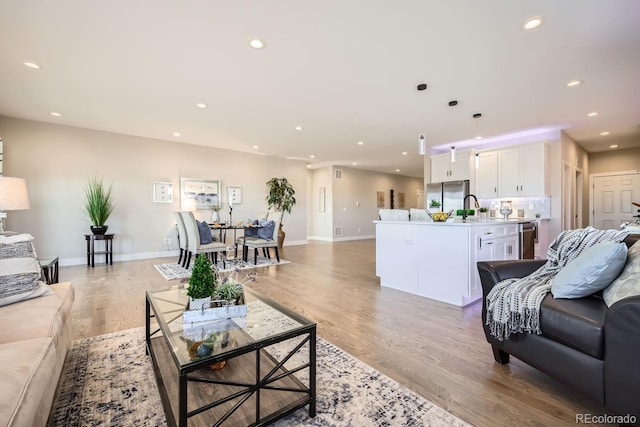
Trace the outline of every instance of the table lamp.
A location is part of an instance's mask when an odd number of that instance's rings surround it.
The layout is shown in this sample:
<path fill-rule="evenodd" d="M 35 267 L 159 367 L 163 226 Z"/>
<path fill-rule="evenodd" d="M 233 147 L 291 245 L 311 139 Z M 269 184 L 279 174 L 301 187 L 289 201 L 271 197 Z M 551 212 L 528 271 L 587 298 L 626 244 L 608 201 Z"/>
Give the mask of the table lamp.
<path fill-rule="evenodd" d="M 0 176 L 0 232 L 4 232 L 4 220 L 7 216 L 5 211 L 18 210 L 25 210 L 30 209 L 26 181 L 22 178 L 8 177 Z"/>

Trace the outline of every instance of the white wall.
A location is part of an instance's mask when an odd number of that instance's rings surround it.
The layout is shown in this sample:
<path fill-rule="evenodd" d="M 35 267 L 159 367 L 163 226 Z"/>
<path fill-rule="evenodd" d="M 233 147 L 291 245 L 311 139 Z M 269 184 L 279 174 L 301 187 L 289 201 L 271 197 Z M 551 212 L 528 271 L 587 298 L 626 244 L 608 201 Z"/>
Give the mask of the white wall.
<path fill-rule="evenodd" d="M 316 201 L 313 208 L 314 234 L 312 238 L 327 241 L 372 238 L 376 235 L 373 221 L 378 219 L 377 191 L 383 191 L 385 195 L 385 207 L 390 208 L 390 189 L 394 190 L 395 208 L 399 208 L 399 193 L 405 193 L 405 210 L 416 206 L 417 190 L 423 189 L 423 178 L 416 178 L 393 174 L 387 174 L 340 166 L 325 167 L 314 171 L 313 198 L 319 199 L 319 188 L 324 185 L 327 190 L 327 202 L 326 213 L 319 212 L 319 206 Z M 334 237 L 334 230 L 336 226 L 342 226 L 342 237 Z M 335 169 L 340 169 L 342 173 L 342 179 L 335 178 Z"/>
<path fill-rule="evenodd" d="M 39 257 L 59 256 L 63 265 L 86 262 L 84 233 L 88 235 L 90 222 L 83 210 L 84 190 L 89 177 L 96 174 L 112 185 L 116 208 L 108 221 L 109 231 L 116 234 L 114 241 L 114 260 L 122 260 L 166 255 L 175 245 L 173 211 L 180 210 L 180 177 L 221 180 L 224 200 L 227 186 L 241 187 L 243 202 L 233 208 L 233 220 L 256 218 L 257 213 L 266 209 L 266 181 L 273 177 L 287 177 L 296 191 L 297 203 L 290 215 L 286 213 L 283 222 L 286 233 L 285 245 L 306 243 L 307 229 L 307 170 L 304 162 L 160 140 L 144 138 L 4 117 L 0 117 L 0 136 L 4 141 L 4 172 L 6 176 L 24 177 L 27 182 L 31 205 L 31 210 L 8 212 L 7 230 L 31 233 L 34 237 Z M 153 181 L 172 181 L 175 195 L 173 204 L 152 203 Z M 195 215 L 201 219 L 211 219 L 211 211 L 198 211 Z M 164 247 L 164 237 L 174 237 L 172 248 Z M 222 209 L 222 219 L 228 218 L 228 209 Z"/>

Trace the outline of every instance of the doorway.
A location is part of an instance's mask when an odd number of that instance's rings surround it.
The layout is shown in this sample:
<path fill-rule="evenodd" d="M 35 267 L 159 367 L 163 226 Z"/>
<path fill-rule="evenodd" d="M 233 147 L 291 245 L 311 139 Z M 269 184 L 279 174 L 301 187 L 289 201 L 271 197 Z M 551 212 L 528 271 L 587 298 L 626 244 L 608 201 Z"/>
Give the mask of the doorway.
<path fill-rule="evenodd" d="M 638 208 L 631 204 L 640 202 L 640 172 L 622 172 L 615 173 L 592 175 L 591 223 L 595 228 L 602 229 L 618 229 L 622 223 L 636 220 L 633 216 L 638 214 Z"/>

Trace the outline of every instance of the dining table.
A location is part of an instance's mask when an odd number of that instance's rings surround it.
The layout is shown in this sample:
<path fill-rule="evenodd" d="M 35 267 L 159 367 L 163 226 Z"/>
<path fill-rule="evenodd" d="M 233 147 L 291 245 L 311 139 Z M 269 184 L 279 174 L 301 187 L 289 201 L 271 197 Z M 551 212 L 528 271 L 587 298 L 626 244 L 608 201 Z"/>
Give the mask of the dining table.
<path fill-rule="evenodd" d="M 217 222 L 209 223 L 209 226 L 212 232 L 217 231 L 219 232 L 219 241 L 226 244 L 226 234 L 228 230 L 233 230 L 233 237 L 234 257 L 237 258 L 237 251 L 238 247 L 237 240 L 237 230 L 243 230 L 243 243 L 246 236 L 246 229 L 258 229 L 263 227 L 259 224 L 255 225 L 251 223 L 246 223 L 242 221 L 237 221 L 235 224 L 222 222 Z M 246 261 L 247 257 L 246 251 L 244 249 L 246 245 L 243 244 L 243 260 Z"/>

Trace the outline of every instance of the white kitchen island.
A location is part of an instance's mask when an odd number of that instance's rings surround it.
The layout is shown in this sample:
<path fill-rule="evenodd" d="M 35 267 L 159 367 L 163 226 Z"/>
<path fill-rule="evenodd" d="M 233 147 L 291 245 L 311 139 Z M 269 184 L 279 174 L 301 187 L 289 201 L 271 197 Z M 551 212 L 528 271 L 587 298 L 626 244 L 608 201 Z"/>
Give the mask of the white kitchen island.
<path fill-rule="evenodd" d="M 380 277 L 381 285 L 387 287 L 434 299 L 459 306 L 465 306 L 481 298 L 482 292 L 479 276 L 476 265 L 477 261 L 505 260 L 519 259 L 519 233 L 517 220 L 500 220 L 463 222 L 458 220 L 450 223 L 432 222 L 387 221 L 374 221 L 376 225 L 376 275 Z"/>

